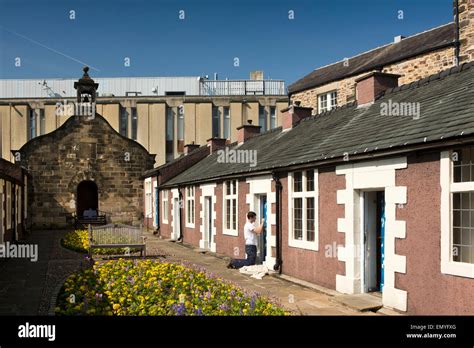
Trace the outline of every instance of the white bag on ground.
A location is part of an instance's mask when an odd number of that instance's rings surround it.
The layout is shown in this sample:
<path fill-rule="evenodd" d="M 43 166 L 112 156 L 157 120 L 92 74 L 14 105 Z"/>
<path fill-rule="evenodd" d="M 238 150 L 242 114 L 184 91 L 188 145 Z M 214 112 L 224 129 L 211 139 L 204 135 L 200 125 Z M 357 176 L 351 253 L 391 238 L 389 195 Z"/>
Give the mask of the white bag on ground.
<path fill-rule="evenodd" d="M 240 273 L 247 274 L 256 279 L 261 279 L 264 277 L 263 276 L 267 275 L 269 271 L 267 267 L 264 265 L 254 265 L 250 266 L 245 266 L 241 268 L 240 269 Z"/>

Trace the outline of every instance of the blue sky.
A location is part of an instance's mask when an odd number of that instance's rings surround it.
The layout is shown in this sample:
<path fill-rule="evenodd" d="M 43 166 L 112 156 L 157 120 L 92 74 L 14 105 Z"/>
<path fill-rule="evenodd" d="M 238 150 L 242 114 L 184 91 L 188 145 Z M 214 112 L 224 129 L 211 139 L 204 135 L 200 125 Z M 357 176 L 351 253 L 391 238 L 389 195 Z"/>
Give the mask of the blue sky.
<path fill-rule="evenodd" d="M 220 78 L 247 79 L 251 70 L 263 70 L 266 78 L 283 79 L 289 84 L 316 68 L 391 42 L 396 35 L 410 35 L 452 21 L 452 0 L 146 0 L 0 0 L 0 78 L 32 78 L 79 77 L 84 62 L 98 70 L 91 69 L 91 76 L 109 77 L 118 76 L 186 76 L 218 73 Z M 294 20 L 287 19 L 289 10 L 294 10 Z M 178 19 L 179 10 L 184 10 L 185 20 Z M 399 9 L 404 12 L 404 20 L 397 19 Z M 21 58 L 21 67 L 14 66 L 16 57 Z M 130 67 L 123 66 L 125 57 L 130 58 Z M 234 57 L 239 57 L 240 67 L 234 67 Z M 70 19 L 70 10 L 75 11 L 75 20 Z"/>

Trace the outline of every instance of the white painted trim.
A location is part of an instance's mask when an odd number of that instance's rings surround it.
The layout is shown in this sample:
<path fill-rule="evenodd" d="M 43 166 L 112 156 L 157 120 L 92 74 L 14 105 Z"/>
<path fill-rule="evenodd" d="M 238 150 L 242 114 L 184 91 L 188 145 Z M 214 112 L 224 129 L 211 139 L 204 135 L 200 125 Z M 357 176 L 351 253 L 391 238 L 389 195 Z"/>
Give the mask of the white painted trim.
<path fill-rule="evenodd" d="M 155 209 L 156 204 L 155 203 L 156 199 L 159 199 L 159 191 L 158 193 L 158 197 L 155 197 L 155 194 L 157 186 L 157 181 L 153 179 L 152 184 L 152 223 L 154 228 L 158 227 L 157 226 L 156 221 L 156 214 L 159 213 Z M 158 216 L 158 221 L 159 219 L 159 215 Z M 160 207 L 159 203 L 158 206 L 159 207 Z"/>
<path fill-rule="evenodd" d="M 303 197 L 303 199 L 311 196 L 304 193 L 293 193 L 293 178 L 294 172 L 288 173 L 288 241 L 288 245 L 291 247 L 315 251 L 319 251 L 319 181 L 318 169 L 314 169 L 314 187 L 315 209 L 315 241 L 299 240 L 295 240 L 293 237 L 293 197 Z M 303 230 L 303 238 L 305 238 L 305 233 Z M 303 170 L 304 173 L 307 170 Z"/>
<path fill-rule="evenodd" d="M 237 236 L 239 235 L 238 230 L 239 232 L 239 218 L 238 220 L 239 213 L 238 204 L 239 204 L 238 200 L 239 190 L 239 184 L 238 180 L 229 180 L 223 182 L 222 187 L 222 233 L 225 235 L 233 236 Z M 237 218 L 236 225 L 236 230 L 230 229 L 225 228 L 226 222 L 226 205 L 225 203 L 226 197 L 232 197 L 229 199 L 233 199 L 235 196 L 236 204 L 236 220 Z M 226 194 L 226 187 L 228 181 L 236 181 L 236 194 L 234 195 L 232 194 L 228 196 Z"/>
<path fill-rule="evenodd" d="M 178 205 L 182 204 L 182 202 L 180 202 L 179 194 L 179 190 L 176 188 L 172 189 L 171 190 L 171 216 L 172 220 L 171 227 L 171 238 L 172 240 L 176 240 L 179 238 L 180 232 L 176 225 L 176 218 L 178 218 L 179 219 L 179 207 L 177 213 L 175 210 L 175 200 L 178 200 Z M 177 222 L 181 223 L 181 220 Z M 178 216 L 176 217 L 175 214 L 177 214 Z"/>
<path fill-rule="evenodd" d="M 144 187 L 145 213 L 145 217 L 148 218 L 153 217 L 153 190 L 151 176 L 150 178 L 146 178 L 144 181 Z M 148 202 L 148 200 L 147 195 L 151 194 L 151 202 Z M 149 209 L 147 209 L 147 204 L 149 204 Z M 147 187 L 149 187 L 149 190 L 147 190 Z"/>
<path fill-rule="evenodd" d="M 191 186 L 185 187 L 185 206 L 184 204 L 185 210 L 185 226 L 188 228 L 195 228 L 196 212 L 196 186 L 192 185 Z M 194 201 L 194 222 L 192 223 L 188 222 L 189 213 L 190 213 L 188 209 L 188 201 Z M 192 187 L 194 191 L 194 194 L 192 199 L 189 198 L 187 192 L 188 194 L 188 191 L 189 187 Z"/>
<path fill-rule="evenodd" d="M 396 238 L 406 238 L 406 232 L 405 221 L 396 220 L 396 205 L 407 203 L 407 188 L 395 186 L 395 170 L 408 167 L 406 157 L 397 158 L 341 165 L 336 167 L 336 175 L 345 175 L 346 183 L 346 189 L 337 191 L 337 203 L 345 205 L 345 218 L 338 218 L 338 232 L 345 233 L 345 245 L 338 248 L 338 260 L 345 262 L 345 275 L 336 275 L 336 290 L 345 293 L 361 293 L 361 252 L 362 248 L 358 216 L 359 212 L 359 190 L 383 189 L 385 193 L 385 206 L 386 222 L 384 248 L 385 252 L 384 273 L 384 288 L 382 298 L 384 306 L 395 308 L 402 311 L 407 311 L 407 291 L 395 288 L 395 273 L 406 273 L 406 256 L 395 254 L 395 244 Z"/>
<path fill-rule="evenodd" d="M 271 225 L 276 226 L 276 214 L 272 213 L 272 204 L 276 203 L 276 193 L 272 191 L 272 176 L 264 176 L 262 177 L 255 177 L 249 178 L 245 181 L 249 184 L 249 192 L 246 196 L 246 202 L 249 206 L 249 211 L 255 211 L 256 207 L 256 196 L 260 194 L 266 194 L 267 198 L 268 209 L 267 213 L 268 217 L 267 226 L 267 237 L 266 246 L 267 244 L 266 256 L 264 263 L 269 269 L 273 269 L 277 258 L 271 256 L 272 254 L 272 247 L 276 247 L 276 236 L 271 236 Z"/>
<path fill-rule="evenodd" d="M 450 151 L 442 151 L 440 155 L 440 175 L 441 197 L 440 211 L 441 223 L 441 273 L 468 278 L 474 278 L 474 264 L 471 264 L 452 261 L 452 210 L 451 206 L 452 198 L 452 193 L 455 192 L 474 190 L 474 183 L 452 183 L 452 163 L 450 155 Z"/>
<path fill-rule="evenodd" d="M 169 224 L 168 216 L 170 207 L 169 205 L 170 199 L 170 191 L 167 189 L 165 189 L 161 191 L 162 197 L 160 208 L 161 209 L 162 221 L 160 221 L 164 224 Z M 165 214 L 165 212 L 164 205 L 165 207 L 165 200 L 167 204 L 167 210 Z M 165 197 L 165 192 L 166 194 L 166 200 Z"/>
<path fill-rule="evenodd" d="M 205 197 L 211 197 L 212 201 L 212 222 L 213 220 L 212 232 L 213 240 L 211 244 L 210 249 L 212 252 L 216 252 L 216 244 L 215 240 L 216 232 L 216 228 L 215 224 L 216 218 L 216 211 L 215 207 L 216 203 L 216 197 L 215 192 L 216 184 L 206 184 L 198 186 L 201 190 L 200 201 L 201 208 L 200 211 L 200 219 L 201 223 L 200 226 L 201 238 L 199 244 L 200 248 L 206 248 L 204 235 L 205 233 L 205 218 L 204 214 L 205 212 L 204 205 L 204 201 Z"/>

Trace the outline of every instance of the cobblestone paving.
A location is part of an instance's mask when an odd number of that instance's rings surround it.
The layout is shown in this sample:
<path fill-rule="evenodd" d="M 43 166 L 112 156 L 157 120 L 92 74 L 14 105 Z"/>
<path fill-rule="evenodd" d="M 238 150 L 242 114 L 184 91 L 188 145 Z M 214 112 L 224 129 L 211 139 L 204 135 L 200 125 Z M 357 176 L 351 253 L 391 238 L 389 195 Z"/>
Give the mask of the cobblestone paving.
<path fill-rule="evenodd" d="M 50 308 L 54 306 L 54 300 L 57 290 L 67 276 L 80 268 L 84 255 L 62 248 L 60 244 L 60 240 L 66 231 L 49 231 L 35 231 L 25 243 L 38 245 L 38 261 L 32 262 L 28 259 L 9 259 L 0 261 L 0 315 L 44 315 L 51 314 Z"/>

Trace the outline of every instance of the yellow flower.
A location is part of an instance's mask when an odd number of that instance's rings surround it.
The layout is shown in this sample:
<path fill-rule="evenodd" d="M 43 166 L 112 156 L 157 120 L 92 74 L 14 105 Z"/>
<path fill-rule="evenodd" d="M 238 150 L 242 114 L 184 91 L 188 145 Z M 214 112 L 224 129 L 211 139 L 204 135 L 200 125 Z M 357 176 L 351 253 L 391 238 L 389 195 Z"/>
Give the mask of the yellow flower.
<path fill-rule="evenodd" d="M 115 311 L 119 310 L 121 306 L 119 305 L 121 304 L 113 304 L 113 308 Z"/>

